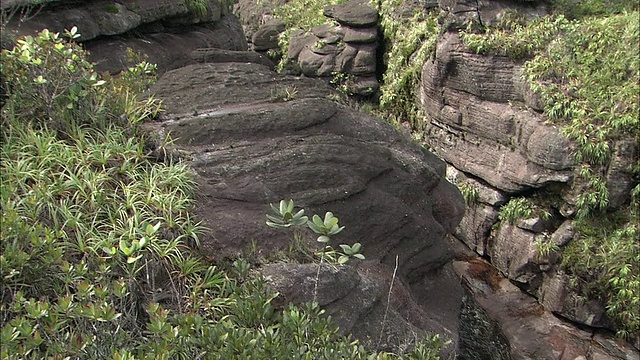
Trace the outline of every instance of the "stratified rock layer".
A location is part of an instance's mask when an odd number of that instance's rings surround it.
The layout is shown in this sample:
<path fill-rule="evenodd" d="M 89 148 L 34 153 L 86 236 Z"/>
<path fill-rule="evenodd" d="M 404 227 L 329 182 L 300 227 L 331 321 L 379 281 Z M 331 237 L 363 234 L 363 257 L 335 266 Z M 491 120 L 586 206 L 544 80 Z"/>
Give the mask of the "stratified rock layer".
<path fill-rule="evenodd" d="M 322 80 L 276 74 L 267 67 L 253 63 L 218 63 L 192 65 L 165 73 L 151 90 L 165 104 L 162 122 L 150 125 L 155 132 L 170 133 L 175 140 L 175 146 L 194 169 L 199 184 L 198 213 L 210 231 L 201 238 L 201 251 L 207 256 L 218 258 L 237 255 L 250 248 L 257 254 L 268 257 L 287 247 L 293 240 L 293 234 L 268 228 L 264 222 L 269 203 L 276 203 L 281 199 L 293 199 L 310 213 L 332 211 L 346 229 L 335 237 L 336 244 L 362 242 L 369 266 L 360 268 L 360 275 L 350 269 L 347 283 L 326 281 L 338 275 L 336 281 L 345 279 L 342 272 L 323 271 L 321 287 L 345 287 L 371 296 L 346 297 L 339 294 L 328 300 L 329 293 L 323 290 L 318 298 L 329 305 L 337 321 L 363 339 L 374 339 L 381 330 L 387 288 L 391 280 L 389 276 L 397 257 L 399 266 L 396 289 L 402 289 L 401 282 L 438 284 L 430 294 L 434 307 L 422 309 L 440 320 L 430 320 L 433 316 L 415 315 L 422 311 L 405 289 L 404 305 L 390 315 L 396 325 L 386 329 L 384 344 L 396 346 L 418 329 L 436 331 L 454 340 L 451 349 L 455 349 L 462 288 L 452 275 L 446 282 L 431 277 L 441 271 L 454 256 L 444 238 L 459 222 L 463 214 L 463 201 L 458 190 L 445 179 L 445 164 L 386 123 L 332 101 L 338 95 Z M 289 300 L 309 301 L 316 267 L 309 265 L 273 265 L 265 268 L 277 289 Z M 292 287 L 276 279 L 300 278 L 300 287 Z M 359 307 L 371 309 L 372 314 L 353 312 Z M 315 240 L 309 235 L 310 247 Z"/>

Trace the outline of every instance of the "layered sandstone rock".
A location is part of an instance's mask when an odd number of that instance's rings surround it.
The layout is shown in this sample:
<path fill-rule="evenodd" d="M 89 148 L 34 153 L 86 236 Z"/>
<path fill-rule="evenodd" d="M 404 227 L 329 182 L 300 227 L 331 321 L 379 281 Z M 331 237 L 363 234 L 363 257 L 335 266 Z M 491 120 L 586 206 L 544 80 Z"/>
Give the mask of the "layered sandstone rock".
<path fill-rule="evenodd" d="M 357 269 L 322 270 L 318 299 L 345 329 L 375 347 L 379 333 L 384 334 L 380 346 L 394 348 L 426 330 L 444 334 L 453 341 L 447 351 L 454 351 L 457 345 L 458 317 L 463 291 L 446 265 L 454 256 L 444 236 L 459 223 L 463 213 L 463 200 L 455 187 L 446 181 L 444 163 L 394 130 L 392 126 L 334 102 L 335 91 L 322 80 L 278 74 L 267 67 L 253 63 L 218 63 L 192 65 L 165 73 L 151 91 L 164 102 L 165 110 L 161 122 L 149 125 L 155 132 L 171 134 L 178 150 L 194 169 L 200 190 L 198 214 L 212 231 L 201 238 L 203 254 L 214 257 L 236 256 L 252 246 L 257 256 L 272 257 L 291 243 L 294 235 L 270 229 L 264 224 L 268 204 L 291 198 L 310 213 L 334 212 L 346 229 L 335 237 L 338 243 L 363 243 L 366 264 L 353 263 Z M 311 299 L 317 265 L 273 264 L 263 269 L 285 300 L 303 302 Z M 429 294 L 435 300 L 429 308 L 416 303 L 405 286 L 422 283 L 439 285 Z M 399 265 L 388 328 L 383 323 L 387 293 L 396 258 Z M 433 275 L 451 273 L 447 278 Z M 448 302 L 437 301 L 448 296 Z"/>
<path fill-rule="evenodd" d="M 34 16 L 22 21 L 16 16 L 3 31 L 14 36 L 29 35 L 46 28 L 54 32 L 63 32 L 76 26 L 80 35 L 79 39 L 90 53 L 90 60 L 94 62 L 97 70 L 115 73 L 127 68 L 130 64 L 128 57 L 129 50 L 148 56 L 148 61 L 157 64 L 159 73 L 195 62 L 190 57 L 190 52 L 200 48 L 215 48 L 238 51 L 247 49 L 241 26 L 237 18 L 217 0 L 208 0 L 205 14 L 199 14 L 187 6 L 187 1 L 163 0 L 130 0 L 117 2 L 98 0 L 81 2 L 73 1 L 62 1 L 48 4 Z"/>

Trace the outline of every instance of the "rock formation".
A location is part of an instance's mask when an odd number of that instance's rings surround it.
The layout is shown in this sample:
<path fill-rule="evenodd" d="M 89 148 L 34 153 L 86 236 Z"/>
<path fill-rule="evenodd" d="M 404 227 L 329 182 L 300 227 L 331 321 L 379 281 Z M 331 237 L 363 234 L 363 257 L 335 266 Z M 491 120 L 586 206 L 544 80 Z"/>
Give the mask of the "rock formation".
<path fill-rule="evenodd" d="M 607 328 L 612 326 L 601 302 L 581 296 L 560 267 L 560 252 L 573 239 L 572 220 L 577 195 L 582 189 L 576 181 L 575 146 L 562 135 L 557 127 L 546 124 L 541 102 L 521 78 L 522 61 L 515 61 L 502 54 L 478 55 L 463 45 L 458 31 L 473 23 L 488 26 L 496 24 L 506 11 L 518 10 L 525 18 L 532 19 L 546 14 L 546 6 L 543 2 L 489 1 L 442 1 L 438 5 L 447 14 L 441 18 L 445 32 L 439 39 L 435 53 L 423 66 L 419 103 L 429 119 L 421 127 L 428 130 L 427 142 L 430 149 L 449 164 L 448 174 L 450 181 L 472 187 L 477 191 L 477 200 L 470 205 L 454 235 L 478 254 L 488 258 L 500 274 L 519 287 L 512 290 L 526 293 L 522 300 L 514 300 L 501 309 L 497 299 L 485 301 L 487 294 L 475 297 L 488 316 L 499 322 L 506 321 L 503 311 L 530 302 L 538 308 L 541 318 L 526 320 L 536 328 L 549 330 L 555 326 L 548 312 L 592 328 Z M 638 354 L 628 347 L 621 352 L 607 351 L 605 356 L 585 345 L 590 334 L 581 334 L 563 325 L 562 331 L 581 341 L 583 345 L 566 345 L 566 351 L 542 356 L 533 343 L 516 349 L 523 338 L 503 323 L 501 327 L 512 348 L 511 354 L 523 354 L 521 358 L 608 358 L 633 358 Z M 550 219 L 534 214 L 528 219 L 520 219 L 513 224 L 498 221 L 498 209 L 513 197 L 532 194 L 552 200 Z M 615 164 L 614 175 L 608 175 L 607 186 L 613 196 L 609 206 L 613 210 L 627 201 L 633 183 L 629 170 Z M 629 165 L 638 155 L 638 146 L 623 141 L 615 145 L 615 163 Z M 550 241 L 560 250 L 547 255 L 541 254 L 536 244 Z M 565 341 L 548 339 L 541 341 L 546 344 L 557 344 Z M 470 285 L 471 292 L 478 295 L 477 289 Z M 541 340 L 550 334 L 535 335 Z M 463 277 L 469 286 L 465 269 Z M 490 309 L 496 306 L 500 308 L 494 312 Z"/>
<path fill-rule="evenodd" d="M 271 230 L 263 224 L 268 203 L 291 197 L 313 214 L 332 210 L 346 227 L 337 242 L 362 242 L 367 261 L 340 268 L 322 267 L 318 298 L 345 333 L 351 332 L 368 345 L 399 350 L 414 341 L 414 335 L 433 330 L 453 340 L 446 354 L 457 353 L 460 359 L 637 359 L 637 351 L 589 327 L 610 327 L 602 304 L 579 297 L 558 265 L 558 255 L 541 256 L 534 244 L 543 237 L 562 249 L 573 239 L 571 216 L 575 197 L 572 146 L 556 128 L 544 124 L 540 102 L 519 79 L 520 64 L 500 55 L 479 56 L 464 47 L 457 32 L 472 20 L 491 25 L 506 9 L 518 7 L 531 17 L 545 15 L 546 7 L 537 2 L 443 0 L 426 2 L 443 10 L 442 24 L 445 31 L 439 40 L 434 57 L 424 64 L 418 102 L 428 116 L 429 146 L 445 163 L 379 120 L 338 104 L 339 95 L 324 81 L 309 77 L 331 77 L 335 71 L 349 76 L 350 92 L 366 95 L 376 89 L 377 14 L 361 0 L 325 9 L 325 15 L 338 22 L 293 35 L 288 56 L 299 65 L 303 76 L 287 76 L 273 72 L 273 64 L 263 54 L 247 51 L 246 34 L 255 50 L 271 49 L 283 23 L 270 16 L 271 4 L 257 12 L 244 0 L 236 8 L 243 25 L 219 1 L 209 1 L 206 15 L 197 15 L 181 1 L 130 0 L 117 2 L 93 1 L 52 2 L 29 22 L 9 24 L 8 29 L 25 35 L 46 27 L 55 32 L 76 25 L 98 69 L 116 73 L 127 65 L 127 48 L 147 54 L 163 75 L 152 91 L 164 101 L 166 112 L 148 130 L 175 137 L 175 152 L 192 166 L 200 186 L 198 213 L 210 230 L 202 239 L 202 253 L 217 260 L 248 252 L 261 259 L 277 259 L 291 242 L 291 234 Z M 317 265 L 275 262 L 259 269 L 282 295 L 277 302 L 311 300 Z M 554 221 L 537 217 L 497 226 L 498 208 L 515 195 L 546 191 L 561 199 Z M 637 143 L 618 143 L 608 177 L 613 207 L 621 205 L 633 181 L 626 168 L 638 151 Z M 464 212 L 462 197 L 449 182 L 467 184 L 477 189 L 477 201 Z M 387 291 L 394 280 L 390 312 L 386 318 Z M 398 258 L 398 278 L 391 278 Z M 585 325 L 583 330 L 564 319 Z M 491 258 L 492 265 L 476 257 Z"/>
<path fill-rule="evenodd" d="M 157 64 L 159 73 L 195 62 L 190 56 L 191 51 L 202 48 L 215 48 L 227 50 L 246 50 L 247 46 L 238 20 L 219 0 L 210 0 L 207 4 L 206 13 L 199 14 L 187 6 L 185 1 L 130 0 L 117 2 L 101 0 L 83 1 L 84 2 L 71 1 L 51 2 L 34 16 L 23 21 L 16 15 L 3 31 L 14 36 L 29 35 L 46 28 L 54 32 L 62 32 L 76 26 L 81 37 L 79 39 L 90 53 L 90 60 L 94 62 L 97 70 L 115 73 L 129 66 L 128 49 L 148 56 L 148 61 Z M 3 2 L 3 7 L 8 7 L 12 4 Z"/>
<path fill-rule="evenodd" d="M 334 212 L 346 228 L 339 236 L 347 243 L 361 242 L 364 246 L 367 264 L 357 269 L 323 270 L 319 293 L 326 287 L 352 290 L 337 294 L 325 292 L 318 297 L 339 324 L 362 339 L 378 339 L 390 274 L 381 270 L 392 268 L 397 255 L 400 266 L 397 287 L 402 290 L 401 282 L 416 283 L 440 271 L 454 257 L 445 242 L 445 235 L 457 225 L 463 213 L 463 204 L 459 192 L 444 178 L 445 164 L 375 118 L 356 112 L 329 99 L 338 95 L 321 80 L 281 75 L 262 65 L 246 63 L 220 63 L 193 65 L 167 72 L 151 90 L 164 102 L 165 110 L 160 123 L 150 125 L 156 132 L 172 134 L 177 148 L 193 167 L 200 185 L 199 213 L 211 231 L 201 239 L 204 255 L 219 258 L 238 255 L 252 246 L 259 256 L 272 257 L 292 243 L 292 235 L 269 229 L 264 224 L 268 204 L 291 198 L 312 213 Z M 393 309 L 391 330 L 401 332 L 386 334 L 383 343 L 396 348 L 408 340 L 408 334 L 427 329 L 457 337 L 458 305 L 429 309 L 447 319 L 447 325 L 429 319 L 408 295 L 403 301 L 413 307 Z M 264 266 L 264 271 L 287 300 L 309 301 L 316 265 L 274 264 Z M 439 293 L 461 296 L 461 287 L 457 282 L 443 283 Z M 353 297 L 353 292 L 361 292 L 362 296 Z"/>
<path fill-rule="evenodd" d="M 328 22 L 315 27 L 309 31 L 299 29 L 291 33 L 288 51 L 284 56 L 287 63 L 293 65 L 287 68 L 287 72 L 313 77 L 321 77 L 328 78 L 347 93 L 366 97 L 376 93 L 379 87 L 377 79 L 377 63 L 380 40 L 378 34 L 378 14 L 368 1 L 360 0 L 353 0 L 340 5 L 330 6 L 323 10 Z M 243 0 L 236 6 L 245 29 L 251 29 L 251 41 L 253 50 L 264 52 L 278 48 L 278 37 L 285 29 L 285 25 L 281 19 L 274 18 L 271 12 L 281 3 L 264 1 L 257 5 L 255 1 Z M 264 12 L 262 16 L 256 16 L 255 11 L 260 9 Z"/>

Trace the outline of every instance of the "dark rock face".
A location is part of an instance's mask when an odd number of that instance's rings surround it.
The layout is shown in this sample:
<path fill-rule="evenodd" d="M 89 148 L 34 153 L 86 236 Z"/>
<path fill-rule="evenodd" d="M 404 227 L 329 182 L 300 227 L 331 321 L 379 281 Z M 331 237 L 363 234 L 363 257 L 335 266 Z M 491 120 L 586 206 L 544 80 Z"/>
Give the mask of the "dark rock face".
<path fill-rule="evenodd" d="M 165 73 L 151 91 L 164 102 L 166 111 L 160 123 L 152 124 L 153 131 L 171 133 L 177 147 L 193 167 L 200 189 L 198 213 L 212 231 L 202 238 L 202 251 L 207 256 L 220 257 L 238 255 L 255 241 L 257 254 L 269 256 L 286 247 L 292 240 L 291 236 L 264 226 L 267 204 L 290 198 L 312 213 L 334 212 L 346 229 L 335 238 L 340 243 L 362 242 L 368 265 L 357 265 L 357 269 L 323 270 L 319 288 L 331 287 L 334 291 L 318 290 L 318 298 L 343 328 L 364 339 L 380 331 L 391 272 L 397 255 L 399 264 L 397 290 L 394 294 L 392 322 L 398 326 L 386 328 L 381 346 L 397 347 L 412 333 L 428 329 L 448 336 L 454 340 L 451 351 L 456 347 L 458 318 L 462 293 L 460 285 L 451 271 L 443 268 L 454 256 L 444 236 L 459 223 L 463 213 L 463 201 L 458 190 L 444 179 L 444 163 L 379 120 L 343 106 L 329 99 L 337 95 L 321 80 L 280 75 L 261 65 L 249 63 L 218 63 L 193 65 Z M 263 269 L 286 300 L 308 301 L 317 267 L 312 265 L 274 264 Z M 401 282 L 422 288 L 436 284 L 438 289 L 431 294 L 432 306 L 428 308 L 417 305 Z M 441 273 L 450 273 L 448 277 L 433 276 Z M 441 296 L 447 296 L 449 301 L 443 303 Z M 428 316 L 414 315 L 426 311 Z"/>
<path fill-rule="evenodd" d="M 478 327 L 472 330 L 488 336 L 495 336 L 496 341 L 488 345 L 483 343 L 483 338 L 468 332 L 461 333 L 464 359 L 531 359 L 637 359 L 637 352 L 620 342 L 604 336 L 579 329 L 555 317 L 544 309 L 535 299 L 524 294 L 521 290 L 499 274 L 491 264 L 478 260 L 464 262 L 454 262 L 453 267 L 471 293 L 475 302 L 482 308 L 470 311 L 474 306 L 464 305 L 463 318 L 477 323 Z M 473 357 L 474 347 L 481 351 L 482 357 Z M 505 339 L 510 355 L 504 353 Z"/>
<path fill-rule="evenodd" d="M 285 25 L 283 21 L 278 19 L 273 19 L 266 22 L 266 23 L 259 27 L 257 31 L 253 34 L 252 38 L 253 50 L 258 51 L 263 51 L 278 48 L 279 44 L 279 34 L 285 31 Z"/>
<path fill-rule="evenodd" d="M 89 51 L 91 60 L 96 63 L 96 69 L 100 71 L 119 72 L 127 63 L 127 49 L 131 49 L 137 52 L 146 54 L 149 62 L 157 64 L 159 73 L 195 63 L 190 53 L 201 48 L 214 48 L 235 51 L 247 51 L 247 46 L 241 31 L 241 27 L 237 19 L 232 15 L 227 15 L 215 23 L 208 23 L 194 28 L 190 31 L 177 33 L 160 32 L 146 34 L 136 38 L 122 37 L 115 37 L 94 40 L 85 44 L 85 48 Z"/>
<path fill-rule="evenodd" d="M 355 0 L 343 4 L 330 6 L 324 9 L 324 15 L 335 20 L 341 24 L 344 24 L 355 28 L 377 26 L 378 14 L 370 5 L 368 1 L 362 0 Z"/>
<path fill-rule="evenodd" d="M 116 73 L 128 67 L 127 49 L 148 55 L 148 62 L 157 64 L 160 73 L 195 62 L 188 55 L 197 48 L 215 48 L 237 51 L 248 49 L 238 19 L 224 8 L 218 0 L 207 1 L 207 13 L 202 15 L 195 13 L 187 7 L 185 2 L 168 0 L 129 0 L 119 2 L 107 1 L 62 1 L 47 5 L 35 16 L 21 23 L 17 18 L 6 26 L 6 32 L 16 36 L 32 34 L 46 28 L 54 32 L 61 32 L 76 26 L 81 37 L 79 39 L 90 53 L 90 60 L 95 63 L 97 71 L 105 71 Z"/>
<path fill-rule="evenodd" d="M 367 346 L 372 348 L 402 351 L 409 347 L 427 331 L 440 334 L 455 341 L 443 354 L 451 354 L 455 351 L 456 327 L 450 327 L 432 314 L 443 307 L 424 308 L 417 304 L 411 295 L 409 289 L 398 279 L 394 279 L 391 298 L 386 298 L 392 281 L 391 276 L 393 269 L 387 268 L 374 261 L 367 261 L 356 265 L 336 268 L 326 264 L 318 268 L 319 264 L 306 264 L 278 263 L 265 265 L 259 269 L 260 273 L 267 278 L 270 286 L 279 292 L 279 296 L 273 302 L 276 307 L 281 306 L 289 302 L 304 303 L 312 301 L 317 290 L 317 302 L 335 322 L 342 334 L 351 334 L 362 341 Z M 456 307 L 459 308 L 460 299 L 456 297 Z M 457 312 L 446 312 L 447 317 Z M 317 288 L 315 284 L 316 276 L 318 281 Z"/>
<path fill-rule="evenodd" d="M 221 254 L 241 250 L 253 240 L 259 241 L 259 247 L 279 249 L 289 240 L 268 231 L 263 225 L 265 205 L 283 198 L 293 198 L 303 206 L 317 212 L 332 211 L 342 218 L 349 231 L 349 242 L 362 242 L 370 256 L 387 261 L 398 253 L 405 273 L 426 266 L 422 260 L 425 254 L 444 253 L 433 257 L 441 263 L 446 262 L 447 256 L 439 244 L 444 235 L 458 223 L 463 213 L 461 198 L 457 190 L 444 179 L 444 163 L 401 136 L 392 128 L 373 118 L 359 114 L 326 98 L 333 90 L 318 80 L 283 76 L 256 64 L 196 64 L 169 72 L 154 85 L 153 92 L 164 101 L 166 119 L 160 127 L 172 134 L 181 150 L 189 153 L 208 199 L 203 199 L 204 216 L 217 225 L 212 230 L 213 238 L 226 237 L 225 244 L 207 243 L 211 253 Z M 242 218 L 254 225 L 243 230 L 234 228 L 238 225 L 220 221 L 231 214 L 224 208 L 238 206 L 254 210 Z M 290 101 L 282 102 L 278 95 L 288 92 L 295 93 Z"/>

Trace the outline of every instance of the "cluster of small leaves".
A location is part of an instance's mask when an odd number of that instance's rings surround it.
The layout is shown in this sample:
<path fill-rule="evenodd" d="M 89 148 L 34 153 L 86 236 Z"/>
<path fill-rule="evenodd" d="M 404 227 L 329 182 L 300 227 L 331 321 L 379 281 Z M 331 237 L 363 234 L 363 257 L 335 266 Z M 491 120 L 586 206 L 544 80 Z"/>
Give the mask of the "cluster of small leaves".
<path fill-rule="evenodd" d="M 512 225 L 519 219 L 524 219 L 532 217 L 534 214 L 535 207 L 531 200 L 525 197 L 516 197 L 518 198 L 513 198 L 507 203 L 501 207 L 498 216 L 499 222 L 507 222 Z"/>
<path fill-rule="evenodd" d="M 640 9 L 640 5 L 637 1 L 619 0 L 592 0 L 588 1 L 578 0 L 553 0 L 551 3 L 551 8 L 554 13 L 563 14 L 570 19 L 580 19 L 589 16 L 599 16 L 622 13 L 626 11 L 636 11 Z"/>
<path fill-rule="evenodd" d="M 201 17 L 203 18 L 207 16 L 208 12 L 208 0 L 185 0 L 186 5 L 189 10 L 197 16 Z"/>
<path fill-rule="evenodd" d="M 355 80 L 355 76 L 354 75 L 341 72 L 332 72 L 333 77 L 330 81 L 331 85 L 335 87 L 341 93 L 349 96 L 353 94 L 351 87 Z"/>
<path fill-rule="evenodd" d="M 412 17 L 399 17 L 395 12 L 400 3 L 398 0 L 382 0 L 374 4 L 381 18 L 380 23 L 383 31 L 386 50 L 384 57 L 385 70 L 382 84 L 380 88 L 380 109 L 389 121 L 396 124 L 408 122 L 414 130 L 422 131 L 426 126 L 416 104 L 417 95 L 416 91 L 420 83 L 422 66 L 426 60 L 435 50 L 436 41 L 440 30 L 435 12 L 427 13 L 418 8 Z"/>
<path fill-rule="evenodd" d="M 317 241 L 325 246 L 319 251 L 321 262 L 327 257 L 332 260 L 341 265 L 347 263 L 349 259 L 354 258 L 364 260 L 365 256 L 361 254 L 362 246 L 360 243 L 356 243 L 351 246 L 346 244 L 340 244 L 341 251 L 334 250 L 329 244 L 331 237 L 341 232 L 345 227 L 338 225 L 339 219 L 330 212 L 325 213 L 324 219 L 315 213 L 310 221 L 304 214 L 305 210 L 301 209 L 294 213 L 295 205 L 293 200 L 281 200 L 278 206 L 271 204 L 272 214 L 267 214 L 267 220 L 266 224 L 270 227 L 278 229 L 285 228 L 301 227 L 306 225 L 311 231 L 318 235 Z"/>
<path fill-rule="evenodd" d="M 461 181 L 457 182 L 457 186 L 461 193 L 464 199 L 467 206 L 470 206 L 475 204 L 478 202 L 479 196 L 478 188 L 475 186 L 466 182 Z"/>
<path fill-rule="evenodd" d="M 563 253 L 563 266 L 577 279 L 582 282 L 581 292 L 596 299 L 606 299 L 607 313 L 619 326 L 618 334 L 623 337 L 636 337 L 640 332 L 640 315 L 637 310 L 640 306 L 640 246 L 638 228 L 639 218 L 637 212 L 632 212 L 630 218 L 624 209 L 618 212 L 617 216 L 621 215 L 622 219 L 617 219 L 613 216 L 586 219 L 576 222 L 574 226 L 580 236 L 570 243 Z"/>

